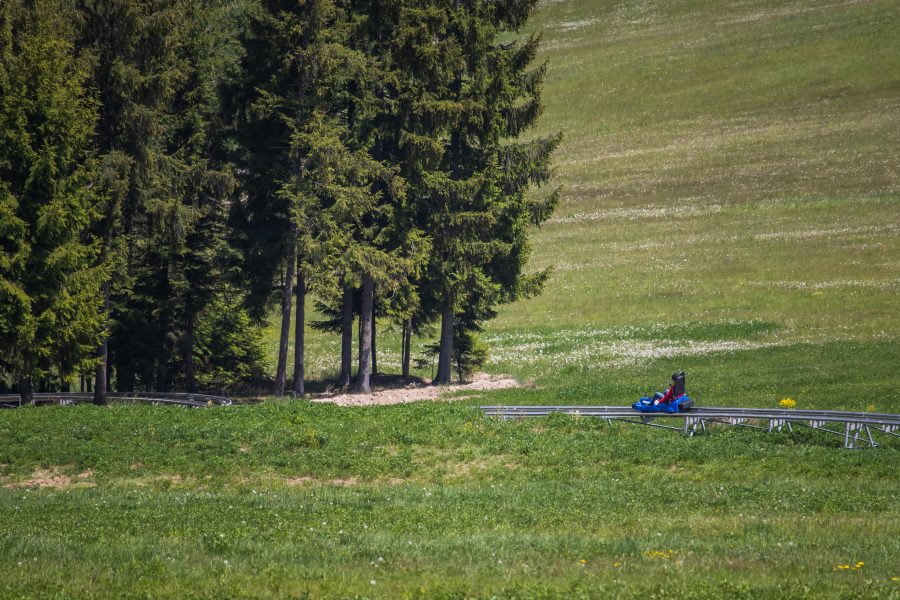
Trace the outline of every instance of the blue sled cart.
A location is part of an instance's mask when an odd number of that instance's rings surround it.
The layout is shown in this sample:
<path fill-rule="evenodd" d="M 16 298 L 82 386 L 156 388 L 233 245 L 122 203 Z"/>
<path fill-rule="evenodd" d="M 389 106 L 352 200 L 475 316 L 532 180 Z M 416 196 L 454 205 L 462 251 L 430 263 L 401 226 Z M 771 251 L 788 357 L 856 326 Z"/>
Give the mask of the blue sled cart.
<path fill-rule="evenodd" d="M 672 375 L 672 383 L 669 389 L 666 393 L 658 392 L 651 397 L 643 397 L 632 405 L 635 410 L 645 413 L 672 413 L 683 412 L 691 409 L 693 405 L 693 400 L 686 394 L 685 372 L 681 371 Z"/>

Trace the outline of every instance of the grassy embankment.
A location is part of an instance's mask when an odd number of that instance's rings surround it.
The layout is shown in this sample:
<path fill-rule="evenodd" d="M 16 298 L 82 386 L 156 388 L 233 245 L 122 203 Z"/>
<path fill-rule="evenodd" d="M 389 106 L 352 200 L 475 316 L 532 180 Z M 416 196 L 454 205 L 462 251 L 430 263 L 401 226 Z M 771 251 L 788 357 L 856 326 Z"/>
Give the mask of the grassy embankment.
<path fill-rule="evenodd" d="M 481 418 L 478 403 L 622 403 L 663 384 L 672 369 L 687 369 L 689 390 L 704 404 L 770 406 L 789 395 L 803 408 L 838 408 L 900 412 L 897 384 L 900 265 L 900 23 L 892 2 L 836 3 L 643 2 L 624 5 L 583 1 L 542 5 L 538 18 L 551 64 L 542 129 L 567 135 L 557 158 L 566 199 L 555 218 L 536 235 L 533 267 L 556 266 L 544 296 L 505 308 L 485 336 L 494 348 L 490 370 L 534 380 L 539 389 L 505 390 L 453 403 L 349 410 L 290 401 L 201 412 L 142 407 L 29 409 L 0 413 L 0 477 L 5 485 L 43 477 L 61 489 L 0 488 L 0 595 L 74 595 L 221 596 L 310 595 L 398 597 L 663 595 L 707 597 L 900 596 L 899 448 L 896 442 L 876 451 L 843 452 L 836 438 L 719 429 L 699 438 L 573 419 L 499 423 Z M 337 339 L 311 334 L 310 371 L 322 376 L 335 369 Z M 400 337 L 383 327 L 379 343 L 381 366 L 396 370 Z"/>

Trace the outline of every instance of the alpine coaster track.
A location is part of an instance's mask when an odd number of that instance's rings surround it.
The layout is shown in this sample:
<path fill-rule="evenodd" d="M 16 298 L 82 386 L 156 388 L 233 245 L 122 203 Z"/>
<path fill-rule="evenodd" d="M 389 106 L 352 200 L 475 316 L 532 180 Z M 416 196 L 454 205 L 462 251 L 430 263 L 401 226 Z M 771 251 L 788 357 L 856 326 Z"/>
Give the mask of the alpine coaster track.
<path fill-rule="evenodd" d="M 692 436 L 699 431 L 705 432 L 708 423 L 722 423 L 730 425 L 758 429 L 769 432 L 787 430 L 792 433 L 795 425 L 842 436 L 844 448 L 875 447 L 879 445 L 874 436 L 874 432 L 900 438 L 900 415 L 880 413 L 816 410 L 799 410 L 711 407 L 698 407 L 684 412 L 643 414 L 629 407 L 615 406 L 481 406 L 486 415 L 500 417 L 504 419 L 517 418 L 545 417 L 555 413 L 604 419 L 611 425 L 615 421 L 644 425 L 679 431 L 688 436 Z M 661 419 L 680 419 L 684 422 L 679 426 L 653 422 Z"/>

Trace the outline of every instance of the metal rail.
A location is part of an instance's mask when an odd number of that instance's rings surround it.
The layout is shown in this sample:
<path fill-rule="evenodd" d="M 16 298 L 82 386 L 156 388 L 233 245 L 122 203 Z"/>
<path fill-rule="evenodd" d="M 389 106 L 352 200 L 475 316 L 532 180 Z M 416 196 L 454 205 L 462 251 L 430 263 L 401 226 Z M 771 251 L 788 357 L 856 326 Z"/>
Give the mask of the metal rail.
<path fill-rule="evenodd" d="M 16 408 L 21 406 L 21 397 L 16 394 L 7 394 L 5 395 L 0 395 L 0 408 Z"/>
<path fill-rule="evenodd" d="M 195 408 L 211 406 L 224 406 L 231 405 L 232 401 L 226 397 L 206 394 L 186 393 L 173 393 L 137 392 L 133 393 L 107 393 L 108 400 L 122 402 L 144 402 L 159 405 L 172 405 Z M 61 405 L 70 405 L 93 402 L 93 394 L 77 392 L 57 392 L 53 393 L 32 393 L 32 403 L 36 405 L 56 404 Z M 21 397 L 17 395 L 0 395 L 0 407 L 9 408 L 15 408 L 22 405 Z"/>
<path fill-rule="evenodd" d="M 545 417 L 555 413 L 605 419 L 611 425 L 613 420 L 680 431 L 689 437 L 701 430 L 705 432 L 708 423 L 721 423 L 764 430 L 768 432 L 787 430 L 793 433 L 793 425 L 802 426 L 843 437 L 843 447 L 851 449 L 862 443 L 874 448 L 880 445 L 873 436 L 873 431 L 900 438 L 900 415 L 894 414 L 839 411 L 765 409 L 717 407 L 700 407 L 679 413 L 640 413 L 629 407 L 613 406 L 481 406 L 486 415 L 507 418 Z M 654 423 L 655 419 L 683 419 L 683 424 L 679 427 Z M 844 424 L 843 431 L 825 427 L 834 423 Z"/>

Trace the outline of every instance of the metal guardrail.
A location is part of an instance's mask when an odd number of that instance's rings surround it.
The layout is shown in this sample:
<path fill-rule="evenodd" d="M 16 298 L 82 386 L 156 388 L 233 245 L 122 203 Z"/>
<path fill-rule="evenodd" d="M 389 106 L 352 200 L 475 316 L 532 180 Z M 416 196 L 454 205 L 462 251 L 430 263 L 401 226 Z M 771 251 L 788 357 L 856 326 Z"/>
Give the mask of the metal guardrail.
<path fill-rule="evenodd" d="M 7 394 L 5 395 L 0 395 L 0 408 L 16 408 L 21 406 L 21 397 L 16 394 Z"/>
<path fill-rule="evenodd" d="M 555 413 L 606 419 L 611 426 L 613 420 L 680 431 L 689 437 L 701 430 L 705 432 L 707 423 L 721 423 L 764 430 L 768 432 L 786 430 L 793 432 L 793 425 L 806 427 L 843 437 L 844 448 L 856 448 L 860 442 L 874 448 L 880 444 L 874 439 L 873 431 L 900 438 L 900 415 L 881 413 L 867 413 L 843 411 L 790 410 L 717 407 L 700 407 L 679 413 L 640 413 L 629 407 L 613 406 L 481 406 L 486 415 L 510 418 L 545 417 Z M 653 422 L 658 419 L 683 419 L 681 428 Z M 825 425 L 844 424 L 843 431 L 831 429 Z"/>
<path fill-rule="evenodd" d="M 110 401 L 126 402 L 144 402 L 159 405 L 172 405 L 197 408 L 211 406 L 224 406 L 231 405 L 232 401 L 228 397 L 207 394 L 187 393 L 169 393 L 135 392 L 133 393 L 108 393 L 107 396 Z M 36 405 L 56 404 L 61 405 L 71 405 L 81 403 L 93 403 L 93 393 L 71 392 L 54 392 L 52 393 L 32 393 L 32 403 Z M 0 395 L 0 407 L 15 408 L 22 405 L 21 397 L 17 395 Z"/>

